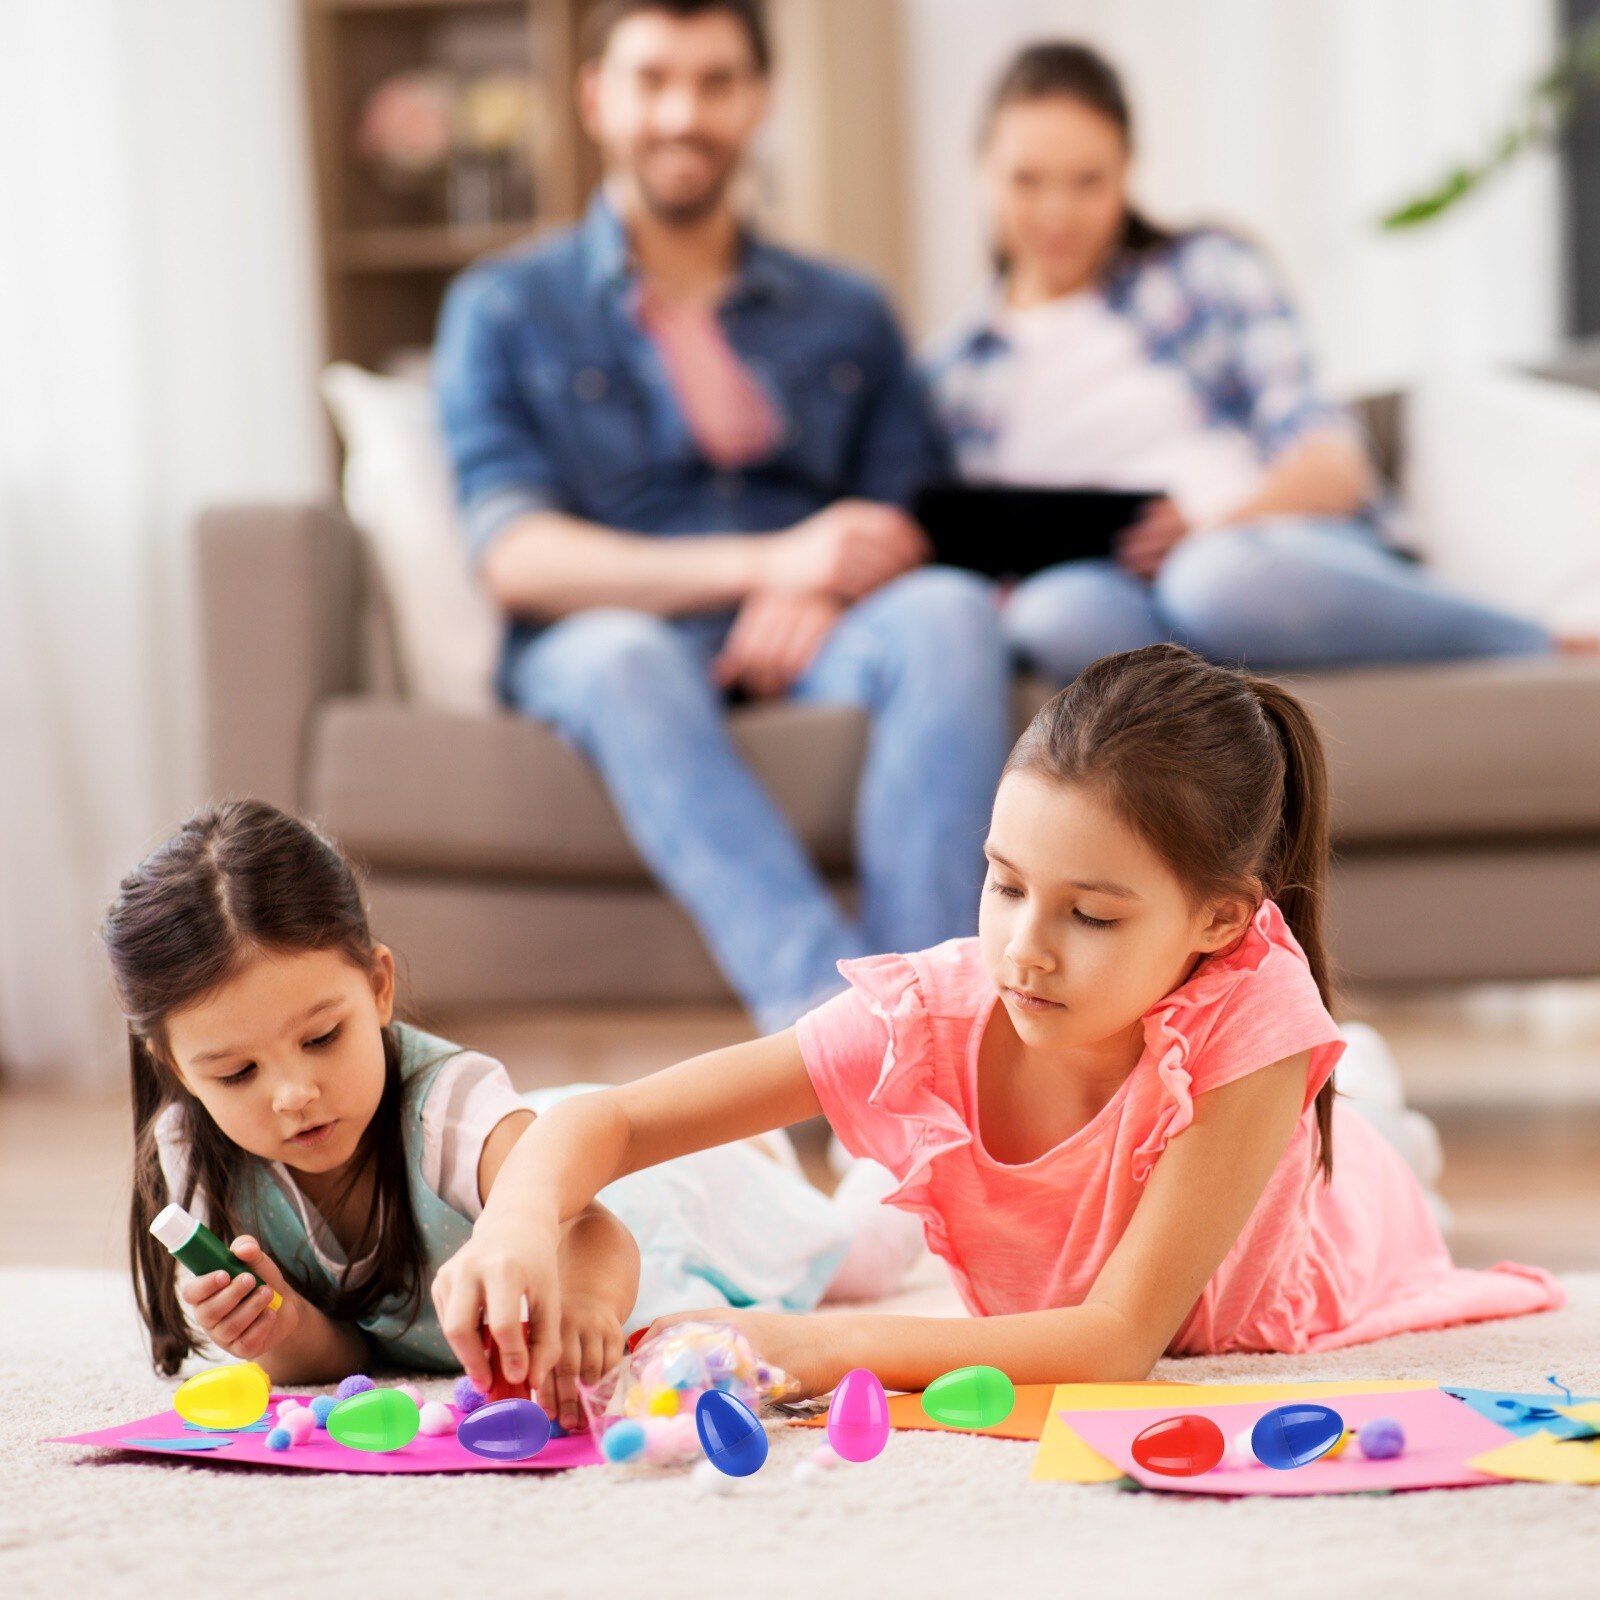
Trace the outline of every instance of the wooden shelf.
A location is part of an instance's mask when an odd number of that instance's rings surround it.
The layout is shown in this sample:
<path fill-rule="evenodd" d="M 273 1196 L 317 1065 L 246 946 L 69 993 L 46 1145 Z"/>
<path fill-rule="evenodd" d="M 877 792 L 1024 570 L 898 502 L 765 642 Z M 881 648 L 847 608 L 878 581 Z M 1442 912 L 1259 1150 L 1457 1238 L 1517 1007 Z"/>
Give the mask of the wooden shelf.
<path fill-rule="evenodd" d="M 441 226 L 401 228 L 369 228 L 345 231 L 332 238 L 330 254 L 332 264 L 339 270 L 364 273 L 459 269 L 486 254 L 506 248 L 549 230 L 549 225 L 530 220 L 474 227 Z"/>

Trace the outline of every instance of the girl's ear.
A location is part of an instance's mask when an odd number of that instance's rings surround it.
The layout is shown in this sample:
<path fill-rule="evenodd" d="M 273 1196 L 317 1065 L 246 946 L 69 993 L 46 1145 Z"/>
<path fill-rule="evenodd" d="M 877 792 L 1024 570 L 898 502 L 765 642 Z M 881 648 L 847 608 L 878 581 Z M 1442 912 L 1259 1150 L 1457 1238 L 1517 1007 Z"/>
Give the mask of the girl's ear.
<path fill-rule="evenodd" d="M 1244 932 L 1255 912 L 1256 904 L 1242 895 L 1212 902 L 1207 919 L 1201 931 L 1197 948 L 1207 954 L 1226 948 L 1237 940 Z"/>
<path fill-rule="evenodd" d="M 381 1026 L 388 1026 L 393 1019 L 395 1007 L 396 979 L 396 967 L 392 949 L 378 942 L 373 949 L 373 963 L 370 976 L 374 998 Z"/>

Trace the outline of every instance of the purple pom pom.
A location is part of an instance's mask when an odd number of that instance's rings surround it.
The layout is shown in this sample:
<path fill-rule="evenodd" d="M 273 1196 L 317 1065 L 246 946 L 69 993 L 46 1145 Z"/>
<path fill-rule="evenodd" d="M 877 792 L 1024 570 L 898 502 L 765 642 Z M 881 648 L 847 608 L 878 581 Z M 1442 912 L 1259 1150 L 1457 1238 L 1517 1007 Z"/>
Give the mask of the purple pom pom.
<path fill-rule="evenodd" d="M 337 1400 L 347 1400 L 358 1394 L 374 1389 L 376 1385 L 370 1377 L 360 1374 L 354 1374 L 341 1381 L 336 1390 Z"/>
<path fill-rule="evenodd" d="M 463 1376 L 456 1383 L 453 1390 L 453 1399 L 456 1407 L 464 1416 L 469 1415 L 487 1403 L 487 1396 L 476 1388 L 467 1377 Z"/>
<path fill-rule="evenodd" d="M 267 1449 L 276 1452 L 286 1451 L 291 1447 L 292 1441 L 291 1435 L 285 1428 L 275 1427 L 268 1432 L 265 1443 Z"/>
<path fill-rule="evenodd" d="M 1357 1440 L 1364 1456 L 1373 1460 L 1391 1459 L 1404 1453 L 1406 1443 L 1403 1429 L 1398 1421 L 1392 1418 L 1383 1417 L 1373 1419 L 1363 1424 L 1358 1431 Z"/>
<path fill-rule="evenodd" d="M 339 1402 L 334 1397 L 323 1395 L 315 1397 L 311 1402 L 310 1408 L 315 1418 L 316 1426 L 321 1429 L 325 1429 L 328 1417 Z"/>

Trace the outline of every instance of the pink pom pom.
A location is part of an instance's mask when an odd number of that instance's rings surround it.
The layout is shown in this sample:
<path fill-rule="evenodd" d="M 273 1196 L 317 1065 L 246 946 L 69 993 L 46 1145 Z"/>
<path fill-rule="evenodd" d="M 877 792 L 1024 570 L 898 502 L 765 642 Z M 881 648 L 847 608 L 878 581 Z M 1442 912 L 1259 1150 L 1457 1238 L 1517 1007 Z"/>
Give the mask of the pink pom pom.
<path fill-rule="evenodd" d="M 420 1408 L 424 1402 L 421 1391 L 414 1385 L 410 1383 L 402 1383 L 394 1385 L 395 1391 L 406 1395 Z"/>
<path fill-rule="evenodd" d="M 659 1465 L 670 1464 L 677 1459 L 677 1430 L 674 1425 L 677 1420 L 651 1417 L 644 1421 L 646 1439 L 643 1457 L 648 1462 Z"/>
<path fill-rule="evenodd" d="M 315 1417 L 308 1407 L 296 1406 L 292 1411 L 280 1416 L 280 1424 L 289 1435 L 293 1444 L 297 1446 L 306 1444 L 313 1435 L 316 1425 Z"/>
<path fill-rule="evenodd" d="M 286 1417 L 291 1411 L 302 1408 L 303 1402 L 295 1399 L 286 1399 L 279 1402 L 275 1410 L 275 1416 L 280 1420 Z"/>
<path fill-rule="evenodd" d="M 824 1470 L 833 1470 L 838 1468 L 843 1464 L 842 1460 L 830 1445 L 825 1443 L 816 1448 L 812 1453 L 810 1460 L 818 1468 Z"/>

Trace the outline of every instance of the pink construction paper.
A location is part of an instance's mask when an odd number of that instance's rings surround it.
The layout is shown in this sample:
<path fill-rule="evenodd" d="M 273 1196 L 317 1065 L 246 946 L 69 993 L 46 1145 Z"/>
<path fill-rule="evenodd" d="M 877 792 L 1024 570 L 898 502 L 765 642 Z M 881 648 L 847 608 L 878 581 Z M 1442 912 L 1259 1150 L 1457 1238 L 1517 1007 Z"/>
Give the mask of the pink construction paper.
<path fill-rule="evenodd" d="M 197 1434 L 172 1410 L 119 1426 L 45 1442 L 116 1448 L 199 1465 L 239 1465 L 353 1473 L 431 1473 L 473 1471 L 544 1470 L 596 1465 L 603 1461 L 593 1437 L 587 1433 L 552 1439 L 538 1455 L 524 1462 L 497 1462 L 478 1457 L 461 1446 L 453 1436 L 419 1436 L 403 1449 L 379 1454 L 360 1451 L 340 1444 L 319 1428 L 307 1443 L 280 1452 L 267 1450 L 265 1430 Z M 220 1448 L 200 1450 L 170 1450 L 136 1440 L 231 1439 Z M 288 1396 L 274 1394 L 270 1403 L 269 1414 Z"/>
<path fill-rule="evenodd" d="M 1388 1460 L 1368 1461 L 1351 1441 L 1339 1455 L 1290 1470 L 1222 1465 L 1196 1477 L 1173 1477 L 1151 1472 L 1134 1462 L 1130 1447 L 1135 1436 L 1165 1414 L 1201 1415 L 1214 1420 L 1228 1442 L 1275 1406 L 1270 1403 L 1185 1406 L 1177 1393 L 1168 1413 L 1148 1410 L 1062 1411 L 1058 1415 L 1090 1446 L 1147 1488 L 1183 1493 L 1287 1496 L 1488 1485 L 1500 1481 L 1467 1465 L 1468 1458 L 1512 1441 L 1514 1435 L 1438 1389 L 1366 1395 L 1317 1395 L 1317 1400 L 1338 1412 L 1350 1428 L 1383 1416 L 1399 1421 L 1407 1438 L 1404 1454 Z"/>

